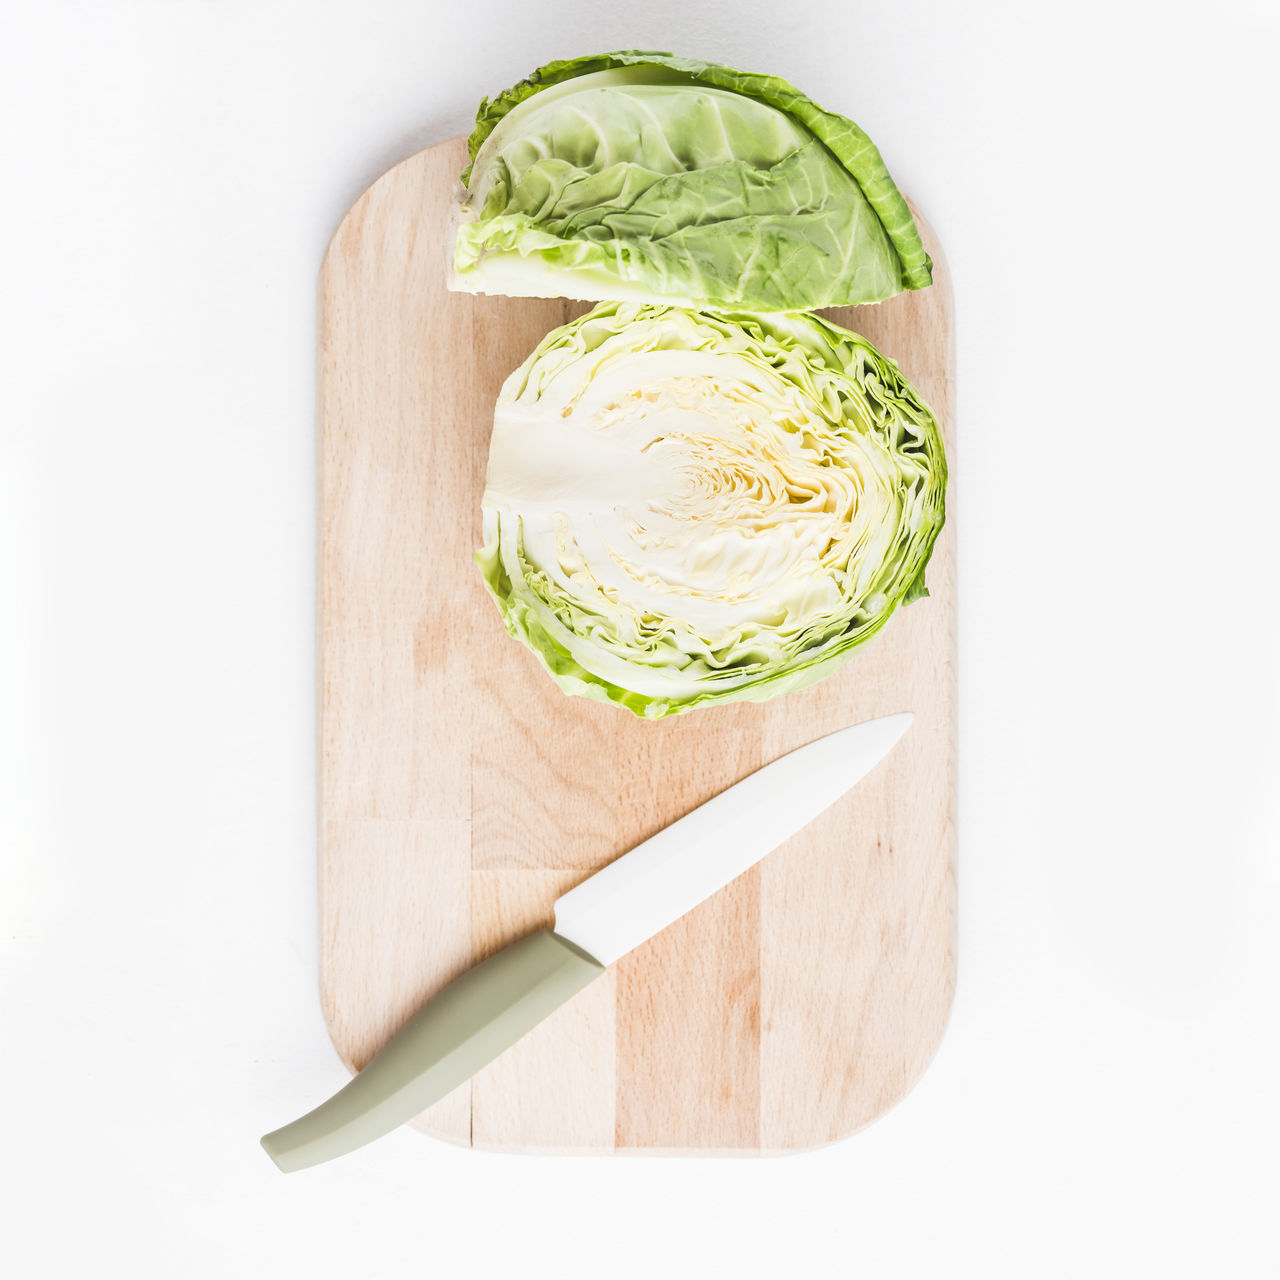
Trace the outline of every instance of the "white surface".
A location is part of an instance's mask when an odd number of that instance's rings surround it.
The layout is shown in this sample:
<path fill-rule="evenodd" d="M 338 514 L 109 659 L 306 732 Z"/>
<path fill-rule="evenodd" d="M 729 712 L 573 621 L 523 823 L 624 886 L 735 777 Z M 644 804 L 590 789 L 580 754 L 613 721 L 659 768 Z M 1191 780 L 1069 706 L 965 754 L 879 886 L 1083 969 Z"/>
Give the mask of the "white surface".
<path fill-rule="evenodd" d="M 1275 6 L 1254 4 L 690 4 L 185 3 L 84 3 L 0 6 L 0 386 L 4 740 L 0 912 L 3 1270 L 16 1276 L 594 1276 L 599 1257 L 617 1258 L 613 1276 L 1256 1277 L 1277 1275 L 1278 996 L 1276 475 Z M 954 269 L 959 318 L 962 786 L 960 984 L 949 1034 L 927 1077 L 903 1104 L 861 1136 L 817 1154 L 762 1162 L 505 1158 L 464 1153 L 405 1130 L 336 1164 L 283 1178 L 256 1143 L 343 1080 L 316 1006 L 313 818 L 314 302 L 320 254 L 342 211 L 383 166 L 463 128 L 476 102 L 552 56 L 652 43 L 783 74 L 865 126 L 938 229 Z"/>
<path fill-rule="evenodd" d="M 912 723 L 910 712 L 882 717 L 829 734 L 775 760 L 666 827 L 560 897 L 555 904 L 555 930 L 607 966 L 658 933 L 760 861 L 842 797 L 882 760 Z"/>

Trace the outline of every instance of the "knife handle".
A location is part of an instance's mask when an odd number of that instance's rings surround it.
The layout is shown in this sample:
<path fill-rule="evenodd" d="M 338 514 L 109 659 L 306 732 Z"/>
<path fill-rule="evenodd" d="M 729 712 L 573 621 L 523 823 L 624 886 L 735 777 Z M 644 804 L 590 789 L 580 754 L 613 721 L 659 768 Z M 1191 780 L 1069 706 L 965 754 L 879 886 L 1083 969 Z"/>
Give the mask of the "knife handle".
<path fill-rule="evenodd" d="M 279 1168 L 287 1173 L 332 1159 L 355 1149 L 403 1124 L 475 1074 L 603 972 L 601 963 L 547 928 L 521 939 L 462 974 L 427 1003 L 342 1090 L 303 1117 L 261 1138 L 262 1145 Z"/>

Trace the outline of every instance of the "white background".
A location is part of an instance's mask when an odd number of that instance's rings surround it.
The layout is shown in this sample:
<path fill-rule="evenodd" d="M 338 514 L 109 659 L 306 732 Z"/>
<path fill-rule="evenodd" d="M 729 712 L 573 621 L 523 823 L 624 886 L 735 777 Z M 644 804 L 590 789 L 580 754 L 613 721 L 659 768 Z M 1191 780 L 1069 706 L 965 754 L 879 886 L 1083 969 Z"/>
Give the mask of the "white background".
<path fill-rule="evenodd" d="M 1272 4 L 713 3 L 224 3 L 65 2 L 0 6 L 0 503 L 3 609 L 0 942 L 0 1270 L 15 1276 L 478 1276 L 1257 1277 L 1277 1275 L 1280 928 L 1277 543 L 1276 7 Z M 321 253 L 343 210 L 383 168 L 421 146 L 464 131 L 477 102 L 553 56 L 652 45 L 783 75 L 867 128 L 948 249 L 958 302 L 962 720 L 960 987 L 944 1048 L 914 1094 L 865 1134 L 817 1154 L 767 1161 L 506 1159 L 454 1150 L 406 1130 L 335 1164 L 283 1178 L 256 1141 L 345 1078 L 318 1016 L 314 903 L 315 288 Z"/>

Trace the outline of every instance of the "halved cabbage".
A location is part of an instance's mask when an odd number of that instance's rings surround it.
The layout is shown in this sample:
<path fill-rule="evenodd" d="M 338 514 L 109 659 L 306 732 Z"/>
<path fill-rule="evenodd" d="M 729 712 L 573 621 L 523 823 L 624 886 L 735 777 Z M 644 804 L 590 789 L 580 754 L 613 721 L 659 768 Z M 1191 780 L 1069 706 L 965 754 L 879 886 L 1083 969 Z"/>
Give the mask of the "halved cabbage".
<path fill-rule="evenodd" d="M 931 265 L 909 210 L 870 138 L 853 121 L 822 109 L 784 80 L 660 53 L 628 51 L 549 63 L 478 110 L 449 286 L 464 291 L 530 296 L 661 301 L 687 306 L 773 312 L 878 301 L 931 283 Z"/>
<path fill-rule="evenodd" d="M 939 425 L 894 363 L 861 337 L 811 315 L 764 316 L 699 312 L 658 305 L 613 302 L 551 332 L 504 385 L 497 402 L 483 505 L 483 546 L 476 557 L 508 631 L 535 651 L 561 688 L 656 718 L 717 702 L 767 699 L 824 677 L 885 624 L 898 604 L 925 595 L 924 571 L 943 520 L 946 467 Z"/>

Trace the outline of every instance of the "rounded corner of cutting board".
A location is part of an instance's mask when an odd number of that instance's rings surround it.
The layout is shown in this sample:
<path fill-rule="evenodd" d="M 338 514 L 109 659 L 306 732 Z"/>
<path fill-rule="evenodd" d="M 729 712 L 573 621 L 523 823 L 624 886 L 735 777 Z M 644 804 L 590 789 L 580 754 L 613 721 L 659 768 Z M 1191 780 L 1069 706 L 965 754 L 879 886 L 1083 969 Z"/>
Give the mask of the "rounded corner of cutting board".
<path fill-rule="evenodd" d="M 455 181 L 465 166 L 467 157 L 466 136 L 458 136 L 427 146 L 395 162 L 370 182 L 341 216 L 328 241 L 321 263 L 321 276 L 327 275 L 338 257 L 345 251 L 348 237 L 361 227 L 371 207 L 384 196 L 394 197 L 407 181 L 417 184 L 421 182 L 424 170 L 452 171 Z"/>
<path fill-rule="evenodd" d="M 482 482 L 492 400 L 501 382 L 573 303 L 448 293 L 441 246 L 466 143 L 461 137 L 418 151 L 379 176 L 343 215 L 325 254 L 321 636 L 322 1004 L 327 1032 L 349 1070 L 383 1042 L 398 1017 L 472 959 L 549 920 L 555 897 L 615 855 L 768 760 L 824 732 L 904 706 L 928 712 L 886 767 L 806 832 L 633 955 L 453 1097 L 450 1110 L 421 1115 L 413 1126 L 450 1143 L 489 1150 L 743 1155 L 801 1153 L 850 1138 L 905 1098 L 933 1061 L 949 1020 L 955 981 L 955 688 L 954 521 L 947 522 L 935 553 L 929 598 L 907 608 L 839 674 L 788 698 L 650 723 L 562 694 L 493 621 L 472 569 L 473 521 L 458 518 L 460 495 Z M 934 287 L 835 315 L 900 363 L 938 414 L 952 454 L 954 349 L 950 276 L 932 228 L 919 220 L 935 269 Z M 430 608 L 444 580 L 454 614 Z"/>
<path fill-rule="evenodd" d="M 329 955 L 322 951 L 320 959 L 320 1000 L 322 1020 L 327 1036 L 341 1064 L 353 1078 L 373 1056 L 373 1051 L 361 1047 L 356 1033 L 340 1019 L 337 1006 L 338 998 L 330 988 L 334 974 Z M 469 1110 L 469 1084 L 464 1084 L 456 1091 L 456 1095 L 467 1094 L 467 1106 L 460 1109 L 458 1096 L 451 1095 L 430 1110 L 419 1115 L 409 1122 L 411 1127 L 431 1138 L 458 1147 L 471 1148 L 469 1123 L 459 1124 L 459 1111 Z"/>
<path fill-rule="evenodd" d="M 354 1077 L 372 1056 L 367 1052 L 362 1052 L 358 1040 L 351 1032 L 348 1025 L 340 1015 L 339 1006 L 342 1000 L 341 985 L 332 962 L 333 958 L 328 949 L 322 947 L 320 957 L 320 989 L 319 996 L 322 1021 L 328 1039 L 343 1067 Z"/>
<path fill-rule="evenodd" d="M 907 204 L 933 265 L 932 281 L 929 288 L 938 290 L 943 304 L 949 312 L 952 308 L 954 301 L 949 264 L 941 241 L 930 219 L 921 212 L 917 204 L 908 197 Z"/>

